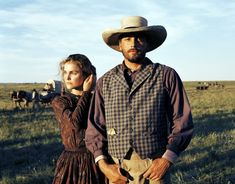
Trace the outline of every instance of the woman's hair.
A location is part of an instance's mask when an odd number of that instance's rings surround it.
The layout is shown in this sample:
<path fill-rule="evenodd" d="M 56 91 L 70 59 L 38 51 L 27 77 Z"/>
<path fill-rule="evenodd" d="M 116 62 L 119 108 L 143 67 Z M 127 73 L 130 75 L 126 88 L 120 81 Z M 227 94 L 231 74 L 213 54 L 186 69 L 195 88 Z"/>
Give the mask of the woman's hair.
<path fill-rule="evenodd" d="M 85 55 L 79 54 L 74 54 L 70 55 L 65 59 L 61 61 L 59 65 L 60 69 L 60 73 L 63 84 L 64 82 L 64 65 L 69 62 L 75 63 L 81 70 L 84 78 L 86 79 L 90 74 L 96 75 L 96 68 L 92 65 L 90 61 Z M 64 94 L 66 90 L 64 85 L 62 84 L 61 92 L 62 96 Z"/>
<path fill-rule="evenodd" d="M 86 78 L 90 75 L 92 75 L 90 74 L 96 75 L 96 68 L 92 65 L 90 61 L 85 55 L 79 54 L 71 54 L 73 55 L 69 55 L 67 58 L 60 62 L 60 71 L 61 77 L 63 82 L 64 78 L 63 80 L 64 70 L 64 65 L 69 62 L 71 62 L 77 64 L 77 65 L 81 70 L 84 77 L 85 78 Z"/>

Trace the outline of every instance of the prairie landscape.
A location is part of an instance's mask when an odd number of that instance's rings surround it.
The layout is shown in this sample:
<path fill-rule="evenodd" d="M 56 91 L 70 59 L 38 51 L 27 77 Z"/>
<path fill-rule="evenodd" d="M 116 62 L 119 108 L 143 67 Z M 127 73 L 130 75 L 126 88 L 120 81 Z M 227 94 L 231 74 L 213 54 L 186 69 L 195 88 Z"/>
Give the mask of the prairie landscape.
<path fill-rule="evenodd" d="M 220 81 L 223 87 L 215 85 L 203 90 L 197 90 L 198 82 L 184 82 L 185 88 L 187 92 L 192 109 L 195 128 L 194 136 L 188 148 L 180 156 L 177 163 L 172 168 L 172 184 L 231 184 L 235 183 L 235 81 Z M 24 90 L 41 89 L 44 85 L 39 83 L 18 84 L 8 83 L 0 84 L 0 180 L 0 184 L 48 184 L 52 182 L 56 161 L 61 152 L 62 148 L 59 132 L 59 129 L 50 105 L 46 106 L 41 106 L 40 110 L 36 112 L 31 109 L 31 103 L 28 108 L 20 109 L 16 109 L 12 103 L 9 96 L 9 91 L 22 89 Z"/>

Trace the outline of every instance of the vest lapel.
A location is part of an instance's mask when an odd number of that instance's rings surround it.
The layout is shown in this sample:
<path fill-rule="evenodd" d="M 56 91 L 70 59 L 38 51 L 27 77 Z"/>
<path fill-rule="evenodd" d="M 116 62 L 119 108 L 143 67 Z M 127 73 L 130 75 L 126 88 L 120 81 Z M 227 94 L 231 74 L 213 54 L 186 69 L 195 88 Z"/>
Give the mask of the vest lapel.
<path fill-rule="evenodd" d="M 114 75 L 114 80 L 115 82 L 121 84 L 119 85 L 123 85 L 125 88 L 129 89 L 129 87 L 125 79 L 122 69 L 119 67 L 121 66 L 117 67 L 115 73 L 116 71 L 116 75 Z"/>
<path fill-rule="evenodd" d="M 145 80 L 151 75 L 151 71 L 153 66 L 152 64 L 148 65 L 142 70 L 144 71 L 142 71 L 137 75 L 135 80 L 131 89 L 130 96 Z"/>

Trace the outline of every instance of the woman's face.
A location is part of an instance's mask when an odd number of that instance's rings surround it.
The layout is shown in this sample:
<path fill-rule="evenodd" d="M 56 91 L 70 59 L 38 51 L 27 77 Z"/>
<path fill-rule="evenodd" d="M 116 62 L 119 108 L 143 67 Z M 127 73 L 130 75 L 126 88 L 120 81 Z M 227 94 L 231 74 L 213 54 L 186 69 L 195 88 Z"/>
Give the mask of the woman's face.
<path fill-rule="evenodd" d="M 83 84 L 84 78 L 82 71 L 78 65 L 76 63 L 72 62 L 66 62 L 64 66 L 63 77 L 65 84 L 66 88 L 70 90 L 73 89 L 79 88 Z"/>

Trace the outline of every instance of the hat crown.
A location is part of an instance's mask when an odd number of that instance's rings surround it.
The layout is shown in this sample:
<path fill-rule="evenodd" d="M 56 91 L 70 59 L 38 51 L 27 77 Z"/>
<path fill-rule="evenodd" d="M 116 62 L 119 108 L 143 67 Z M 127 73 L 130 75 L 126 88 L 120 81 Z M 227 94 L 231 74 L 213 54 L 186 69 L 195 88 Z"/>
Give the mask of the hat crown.
<path fill-rule="evenodd" d="M 138 16 L 133 16 L 129 17 L 126 17 L 121 20 L 121 28 L 124 29 L 132 28 L 143 27 L 147 26 L 148 24 L 147 20 L 145 18 Z"/>

